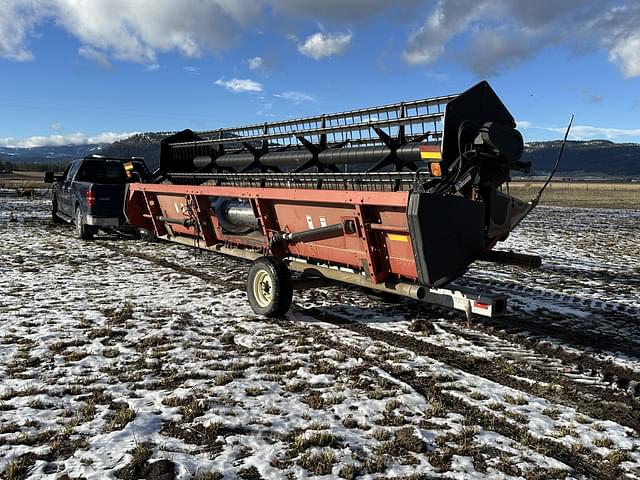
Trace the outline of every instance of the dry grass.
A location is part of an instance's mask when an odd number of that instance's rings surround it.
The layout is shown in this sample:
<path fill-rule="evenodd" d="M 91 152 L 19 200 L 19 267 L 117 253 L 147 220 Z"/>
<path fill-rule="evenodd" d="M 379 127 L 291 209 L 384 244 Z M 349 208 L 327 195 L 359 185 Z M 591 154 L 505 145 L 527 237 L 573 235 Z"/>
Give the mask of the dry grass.
<path fill-rule="evenodd" d="M 223 480 L 224 476 L 223 472 L 218 471 L 214 471 L 202 472 L 198 471 L 190 478 L 193 480 Z"/>
<path fill-rule="evenodd" d="M 594 446 L 599 447 L 609 448 L 613 447 L 614 443 L 612 439 L 608 437 L 604 436 L 606 437 L 599 438 L 594 440 L 593 442 Z"/>
<path fill-rule="evenodd" d="M 632 456 L 628 451 L 620 449 L 616 449 L 608 454 L 606 458 L 612 465 L 616 466 L 623 462 L 632 460 Z"/>
<path fill-rule="evenodd" d="M 473 390 L 469 395 L 470 398 L 480 401 L 487 400 L 491 397 L 477 390 Z"/>
<path fill-rule="evenodd" d="M 313 447 L 330 447 L 337 448 L 341 446 L 342 438 L 328 431 L 320 431 L 309 434 L 302 433 L 296 436 L 293 440 L 292 446 L 299 451 L 304 451 Z"/>
<path fill-rule="evenodd" d="M 130 422 L 135 418 L 136 412 L 127 406 L 123 406 L 116 411 L 114 415 L 111 419 L 107 427 L 107 431 L 121 430 Z"/>
<path fill-rule="evenodd" d="M 32 454 L 28 454 L 13 460 L 8 463 L 5 469 L 4 476 L 7 480 L 21 480 L 27 478 L 31 469 L 35 463 L 35 456 Z"/>
<path fill-rule="evenodd" d="M 528 403 L 528 399 L 524 396 L 522 395 L 514 396 L 507 394 L 504 395 L 504 400 L 509 403 L 515 405 L 520 405 L 518 406 L 527 405 Z"/>
<path fill-rule="evenodd" d="M 103 310 L 102 312 L 109 322 L 116 324 L 121 324 L 133 317 L 133 308 L 132 303 L 126 302 L 119 308 L 108 308 Z"/>
<path fill-rule="evenodd" d="M 392 432 L 386 429 L 378 428 L 372 431 L 372 437 L 379 441 L 385 441 L 389 440 L 392 436 Z"/>
<path fill-rule="evenodd" d="M 616 208 L 640 208 L 640 184 L 626 183 L 570 182 L 557 182 L 553 181 L 546 189 L 541 199 L 541 204 L 571 207 Z M 519 198 L 533 198 L 542 186 L 541 182 L 510 182 L 510 193 Z"/>
<path fill-rule="evenodd" d="M 255 386 L 253 387 L 247 387 L 245 388 L 245 392 L 248 396 L 252 397 L 256 397 L 261 395 L 266 392 L 266 389 L 261 387 Z"/>
<path fill-rule="evenodd" d="M 544 409 L 542 413 L 550 418 L 554 420 L 556 420 L 560 417 L 560 413 L 558 408 L 556 407 L 549 407 L 545 409 Z"/>
<path fill-rule="evenodd" d="M 317 392 L 312 392 L 302 398 L 302 401 L 307 404 L 310 408 L 315 409 L 320 409 L 324 406 L 325 402 L 323 398 L 321 393 Z"/>
<path fill-rule="evenodd" d="M 213 380 L 213 384 L 217 386 L 221 386 L 226 385 L 230 383 L 234 380 L 236 379 L 236 375 L 232 374 L 234 373 L 225 372 L 216 376 Z"/>
<path fill-rule="evenodd" d="M 360 475 L 361 471 L 361 467 L 356 464 L 347 464 L 342 466 L 338 474 L 339 477 L 346 480 L 352 480 L 356 478 Z"/>
<path fill-rule="evenodd" d="M 561 425 L 556 427 L 556 429 L 553 434 L 555 437 L 560 438 L 566 436 L 578 437 L 578 435 L 575 429 L 575 426 L 571 425 Z"/>
<path fill-rule="evenodd" d="M 331 474 L 334 465 L 336 461 L 335 454 L 330 448 L 316 453 L 306 453 L 301 456 L 297 463 L 314 475 L 327 475 Z"/>

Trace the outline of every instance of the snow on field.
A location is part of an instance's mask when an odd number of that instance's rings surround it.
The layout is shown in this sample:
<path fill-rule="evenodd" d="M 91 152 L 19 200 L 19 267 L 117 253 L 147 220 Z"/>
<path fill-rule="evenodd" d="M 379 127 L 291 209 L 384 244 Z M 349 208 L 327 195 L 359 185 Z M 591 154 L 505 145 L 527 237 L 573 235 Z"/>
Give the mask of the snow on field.
<path fill-rule="evenodd" d="M 538 210 L 508 242 L 507 247 L 544 256 L 545 264 L 540 272 L 481 264 L 473 268 L 468 282 L 484 283 L 511 296 L 513 305 L 505 319 L 466 326 L 458 315 L 408 301 L 390 305 L 362 291 L 330 287 L 303 292 L 286 320 L 270 321 L 252 315 L 243 291 L 246 263 L 176 245 L 140 242 L 103 234 L 91 243 L 74 239 L 70 228 L 49 222 L 49 200 L 4 197 L 0 199 L 0 467 L 5 478 L 245 478 L 640 478 L 640 356 L 638 212 L 548 208 Z"/>

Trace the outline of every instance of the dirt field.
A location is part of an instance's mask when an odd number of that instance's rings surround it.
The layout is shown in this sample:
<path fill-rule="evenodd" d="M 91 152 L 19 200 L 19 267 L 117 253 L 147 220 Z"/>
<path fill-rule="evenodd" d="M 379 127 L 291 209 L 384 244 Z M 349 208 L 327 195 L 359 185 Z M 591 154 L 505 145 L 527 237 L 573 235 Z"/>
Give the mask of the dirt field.
<path fill-rule="evenodd" d="M 44 182 L 44 172 L 15 171 L 17 172 L 0 174 L 0 189 L 7 189 L 15 191 L 21 191 L 27 189 L 39 189 L 48 187 Z"/>
<path fill-rule="evenodd" d="M 543 194 L 541 204 L 546 205 L 572 207 L 603 208 L 615 208 L 640 209 L 640 183 L 572 182 L 551 182 Z M 535 197 L 542 186 L 544 182 L 511 182 L 510 191 L 516 196 L 524 200 L 529 200 Z"/>
<path fill-rule="evenodd" d="M 389 303 L 361 291 L 336 286 L 298 293 L 293 310 L 283 321 L 255 318 L 247 304 L 244 291 L 246 262 L 167 243 L 147 243 L 103 235 L 91 242 L 76 240 L 69 226 L 56 226 L 49 221 L 49 199 L 4 197 L 0 199 L 0 430 L 0 470 L 4 478 L 194 478 L 198 479 L 321 478 L 532 478 L 640 478 L 640 211 L 539 207 L 502 247 L 543 256 L 543 267 L 535 271 L 479 263 L 459 283 L 508 294 L 510 307 L 500 320 L 475 319 L 471 326 L 460 315 L 412 301 Z"/>

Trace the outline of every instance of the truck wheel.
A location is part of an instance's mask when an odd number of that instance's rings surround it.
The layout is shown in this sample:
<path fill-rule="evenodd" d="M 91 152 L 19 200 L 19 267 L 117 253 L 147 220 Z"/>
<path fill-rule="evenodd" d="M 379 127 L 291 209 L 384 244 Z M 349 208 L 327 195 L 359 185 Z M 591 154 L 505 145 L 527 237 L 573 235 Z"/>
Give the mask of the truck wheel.
<path fill-rule="evenodd" d="M 52 219 L 53 223 L 60 224 L 64 222 L 58 215 L 58 205 L 56 200 L 54 199 L 52 202 Z"/>
<path fill-rule="evenodd" d="M 257 314 L 273 318 L 284 316 L 291 306 L 293 293 L 293 286 L 290 273 L 286 264 L 280 260 L 270 257 L 261 257 L 254 261 L 249 270 L 247 282 L 247 293 L 249 302 L 253 310 Z"/>
<path fill-rule="evenodd" d="M 84 220 L 84 216 L 81 211 L 81 210 L 78 206 L 75 211 L 75 227 L 76 235 L 79 239 L 86 240 L 92 240 L 94 233 L 92 226 L 86 224 Z"/>

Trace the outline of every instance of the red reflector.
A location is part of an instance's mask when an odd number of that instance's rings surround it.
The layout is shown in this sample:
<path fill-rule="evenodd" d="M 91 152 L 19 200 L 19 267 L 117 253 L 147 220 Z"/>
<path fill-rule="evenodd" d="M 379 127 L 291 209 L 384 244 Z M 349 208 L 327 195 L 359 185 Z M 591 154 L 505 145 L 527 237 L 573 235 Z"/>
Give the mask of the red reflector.
<path fill-rule="evenodd" d="M 492 305 L 488 304 L 482 303 L 475 301 L 474 302 L 474 307 L 481 309 L 487 310 Z"/>
<path fill-rule="evenodd" d="M 86 199 L 88 207 L 92 208 L 93 207 L 95 206 L 96 200 L 94 193 L 92 190 L 88 190 L 86 193 Z"/>

